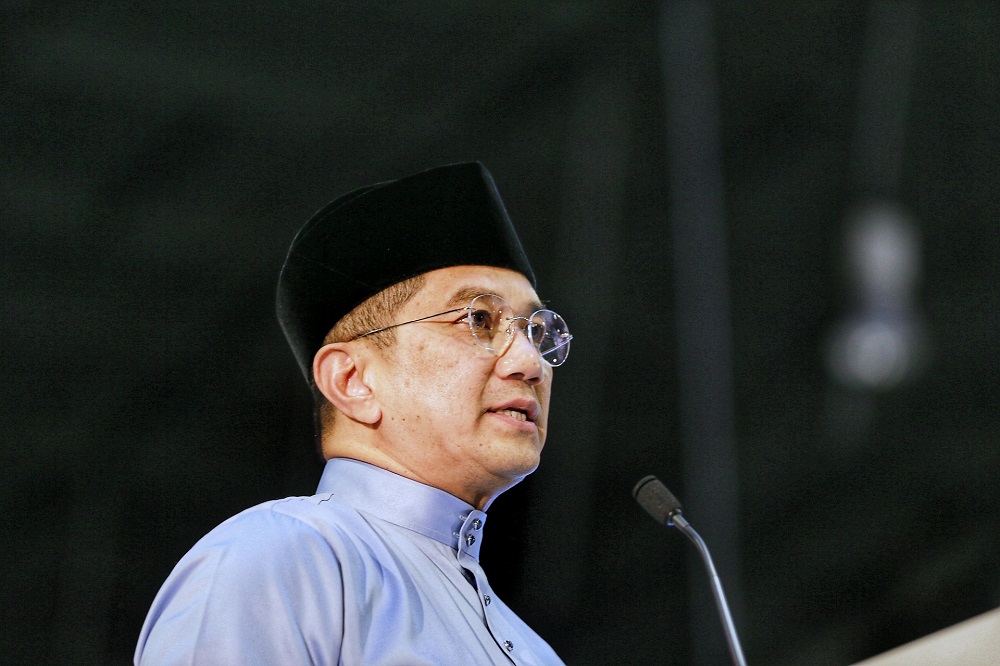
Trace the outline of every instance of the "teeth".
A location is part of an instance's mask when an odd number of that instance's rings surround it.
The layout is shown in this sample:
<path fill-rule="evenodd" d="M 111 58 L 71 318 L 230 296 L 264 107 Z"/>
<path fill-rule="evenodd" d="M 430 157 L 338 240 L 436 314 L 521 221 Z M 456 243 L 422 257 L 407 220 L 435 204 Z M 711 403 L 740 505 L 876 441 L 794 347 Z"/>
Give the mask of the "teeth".
<path fill-rule="evenodd" d="M 510 409 L 506 409 L 498 412 L 502 414 L 507 415 L 522 421 L 526 421 L 527 417 L 525 413 L 518 411 Z"/>

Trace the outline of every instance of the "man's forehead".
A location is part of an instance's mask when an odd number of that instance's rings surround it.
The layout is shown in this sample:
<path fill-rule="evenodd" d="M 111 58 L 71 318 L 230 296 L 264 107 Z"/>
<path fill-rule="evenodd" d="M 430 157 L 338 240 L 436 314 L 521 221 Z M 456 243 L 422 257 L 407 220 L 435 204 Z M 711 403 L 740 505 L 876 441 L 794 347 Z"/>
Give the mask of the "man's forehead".
<path fill-rule="evenodd" d="M 422 307 L 459 307 L 467 304 L 476 296 L 483 294 L 494 294 L 502 297 L 517 309 L 534 307 L 536 309 L 542 305 L 529 280 L 522 274 L 513 270 L 489 266 L 455 266 L 435 270 L 425 273 L 425 282 L 416 300 L 423 303 Z"/>
<path fill-rule="evenodd" d="M 509 289 L 500 288 L 496 285 L 491 285 L 470 283 L 456 286 L 445 304 L 448 307 L 455 307 L 466 304 L 477 296 L 484 294 L 494 294 L 500 296 L 512 304 L 515 308 L 522 305 L 533 310 L 542 309 L 544 306 L 537 297 L 532 290 L 518 289 L 515 294 Z M 524 301 L 523 303 L 514 301 Z"/>

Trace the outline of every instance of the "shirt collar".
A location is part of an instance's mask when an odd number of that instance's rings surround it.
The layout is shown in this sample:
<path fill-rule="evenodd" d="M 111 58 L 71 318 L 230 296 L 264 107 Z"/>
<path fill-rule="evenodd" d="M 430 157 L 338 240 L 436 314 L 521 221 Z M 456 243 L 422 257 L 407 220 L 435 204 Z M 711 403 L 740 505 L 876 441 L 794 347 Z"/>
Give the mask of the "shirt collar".
<path fill-rule="evenodd" d="M 442 490 L 410 479 L 370 464 L 346 458 L 333 458 L 327 462 L 318 487 L 318 493 L 330 493 L 360 511 L 431 538 L 478 560 L 486 514 L 476 509 L 466 502 Z"/>

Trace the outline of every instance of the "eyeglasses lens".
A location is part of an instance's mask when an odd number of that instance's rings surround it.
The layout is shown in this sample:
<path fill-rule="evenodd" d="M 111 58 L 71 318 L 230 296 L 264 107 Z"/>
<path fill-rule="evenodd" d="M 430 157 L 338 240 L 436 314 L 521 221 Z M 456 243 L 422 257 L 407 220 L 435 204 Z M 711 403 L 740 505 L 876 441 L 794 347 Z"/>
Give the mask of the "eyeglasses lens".
<path fill-rule="evenodd" d="M 529 328 L 529 335 L 544 360 L 552 366 L 561 365 L 567 358 L 572 337 L 565 322 L 562 317 L 553 311 L 545 309 L 535 312 L 532 316 Z"/>
<path fill-rule="evenodd" d="M 509 305 L 502 299 L 493 295 L 480 295 L 473 299 L 469 311 L 468 320 L 473 335 L 480 344 L 490 351 L 498 352 L 505 342 L 506 319 L 510 316 Z"/>
<path fill-rule="evenodd" d="M 473 299 L 469 311 L 468 320 L 473 336 L 485 348 L 496 353 L 502 353 L 516 332 L 516 328 L 510 325 L 514 317 L 511 307 L 500 297 L 493 295 L 480 295 Z M 526 334 L 546 362 L 553 366 L 561 365 L 567 358 L 572 337 L 565 322 L 561 316 L 551 310 L 543 309 L 532 314 L 526 326 Z"/>

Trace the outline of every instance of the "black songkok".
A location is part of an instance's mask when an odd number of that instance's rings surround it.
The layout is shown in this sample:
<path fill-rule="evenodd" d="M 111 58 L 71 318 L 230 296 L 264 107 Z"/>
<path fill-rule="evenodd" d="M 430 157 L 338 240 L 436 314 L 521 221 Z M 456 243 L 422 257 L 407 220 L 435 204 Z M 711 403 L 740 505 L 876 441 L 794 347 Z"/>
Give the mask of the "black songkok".
<path fill-rule="evenodd" d="M 524 274 L 534 286 L 535 277 L 489 171 L 476 161 L 440 167 L 397 180 L 358 189 L 335 200 L 316 213 L 296 234 L 278 279 L 276 314 L 303 374 L 310 383 L 313 357 L 330 330 L 342 317 L 371 296 L 396 283 L 435 269 L 463 265 L 481 265 L 508 268 Z"/>

